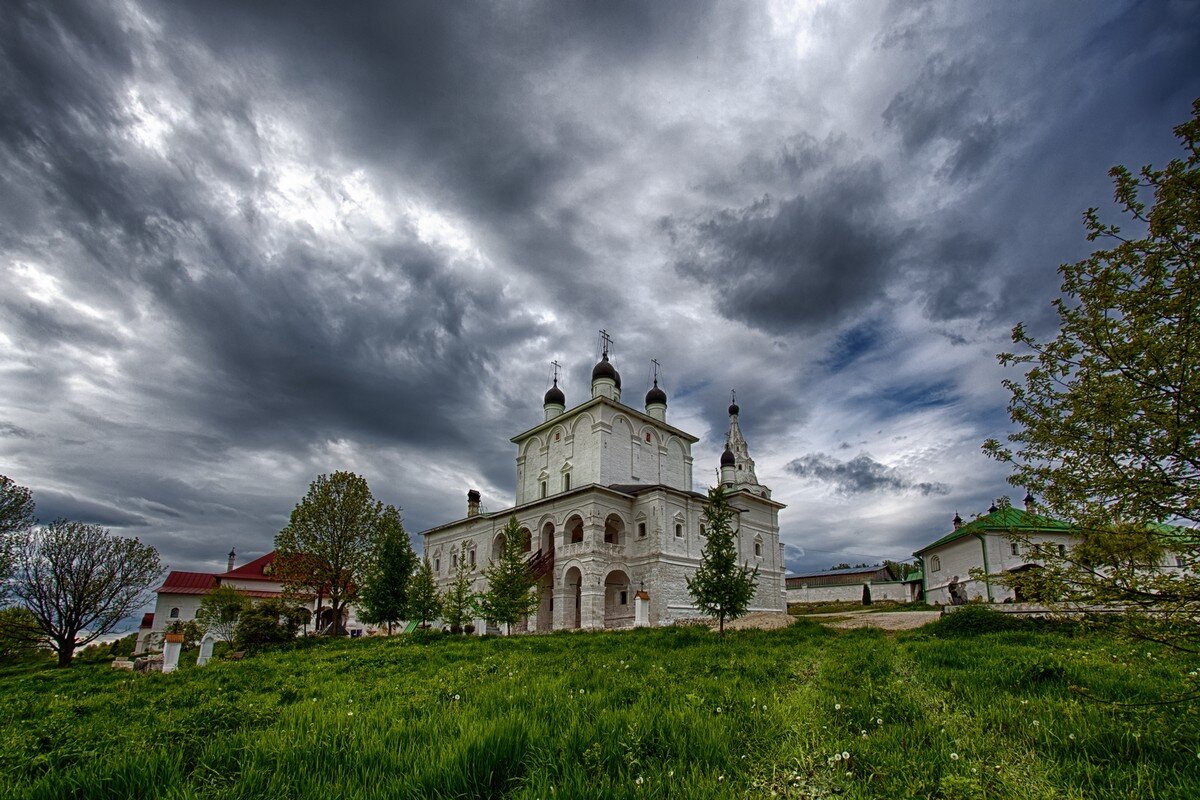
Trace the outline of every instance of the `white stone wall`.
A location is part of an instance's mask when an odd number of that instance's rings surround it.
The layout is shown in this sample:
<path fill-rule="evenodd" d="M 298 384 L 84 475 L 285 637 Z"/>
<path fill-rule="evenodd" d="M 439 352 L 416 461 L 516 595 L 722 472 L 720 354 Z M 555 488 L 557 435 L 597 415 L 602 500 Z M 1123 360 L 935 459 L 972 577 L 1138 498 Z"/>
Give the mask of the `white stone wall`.
<path fill-rule="evenodd" d="M 834 585 L 808 586 L 787 589 L 787 603 L 847 602 L 859 603 L 862 599 L 863 584 L 853 584 L 849 585 Z M 880 582 L 878 583 L 869 583 L 872 601 L 886 600 L 900 602 L 911 602 L 907 584 L 900 582 Z"/>
<path fill-rule="evenodd" d="M 950 604 L 947 586 L 954 575 L 959 576 L 959 582 L 966 586 L 968 599 L 979 598 L 999 603 L 1015 597 L 1013 590 L 994 580 L 990 582 L 990 593 L 986 581 L 970 579 L 970 569 L 985 570 L 984 547 L 988 548 L 986 570 L 994 575 L 1031 563 L 1039 563 L 1039 559 L 1031 552 L 1031 545 L 1050 546 L 1056 548 L 1061 545 L 1069 550 L 1079 540 L 1065 533 L 1034 533 L 1013 538 L 1006 532 L 990 531 L 985 533 L 983 544 L 978 536 L 970 535 L 932 550 L 922 553 L 926 585 L 926 602 L 933 604 Z M 941 568 L 938 572 L 931 569 L 934 555 L 940 558 Z M 1014 554 L 1012 549 L 1015 542 L 1018 552 Z"/>

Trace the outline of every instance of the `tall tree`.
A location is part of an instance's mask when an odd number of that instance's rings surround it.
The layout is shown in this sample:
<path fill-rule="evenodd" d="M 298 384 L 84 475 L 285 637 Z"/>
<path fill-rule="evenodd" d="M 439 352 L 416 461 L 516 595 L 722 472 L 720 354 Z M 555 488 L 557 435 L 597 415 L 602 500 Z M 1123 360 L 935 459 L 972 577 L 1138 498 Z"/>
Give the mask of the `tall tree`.
<path fill-rule="evenodd" d="M 1024 369 L 1024 377 L 1003 382 L 1011 394 L 1008 411 L 1017 429 L 1003 446 L 995 438 L 984 443 L 984 452 L 1012 467 L 1011 484 L 1027 487 L 1050 515 L 1072 523 L 1084 541 L 1065 556 L 1042 552 L 1048 580 L 1071 601 L 1119 603 L 1153 609 L 1155 613 L 1125 615 L 1133 632 L 1194 649 L 1200 640 L 1200 580 L 1196 532 L 1159 524 L 1200 521 L 1200 269 L 1200 99 L 1195 101 L 1191 120 L 1173 129 L 1186 152 L 1161 169 L 1144 166 L 1136 175 L 1122 165 L 1111 169 L 1116 201 L 1135 233 L 1102 221 L 1095 207 L 1083 216 L 1088 240 L 1112 243 L 1080 262 L 1060 266 L 1062 296 L 1052 302 L 1061 323 L 1057 337 L 1040 342 L 1019 323 L 1011 337 L 1025 352 L 999 354 L 1000 364 Z M 1182 569 L 1149 569 L 1174 555 Z"/>
<path fill-rule="evenodd" d="M 292 511 L 288 525 L 275 538 L 276 557 L 274 564 L 276 574 L 289 591 L 318 593 L 328 598 L 334 622 L 329 632 L 336 635 L 346 633 L 341 619 L 345 606 L 356 599 L 367 569 L 373 559 L 383 532 L 384 505 L 374 498 L 365 479 L 351 472 L 339 471 L 329 475 L 320 475 L 312 482 L 306 495 Z"/>
<path fill-rule="evenodd" d="M 424 558 L 412 579 L 409 591 L 409 604 L 407 612 L 408 618 L 419 620 L 422 627 L 428 622 L 442 615 L 442 604 L 433 575 L 431 566 L 428 558 Z"/>
<path fill-rule="evenodd" d="M 35 618 L 39 633 L 57 655 L 59 667 L 69 666 L 76 650 L 111 631 L 147 601 L 147 591 L 163 572 L 156 549 L 135 539 L 116 536 L 98 526 L 64 520 L 57 520 L 49 525 L 31 530 L 17 541 L 13 593 Z"/>
<path fill-rule="evenodd" d="M 476 610 L 476 596 L 473 590 L 473 568 L 468 563 L 469 549 L 464 541 L 455 557 L 455 574 L 452 582 L 442 599 L 442 607 L 443 617 L 453 632 L 460 632 L 471 620 Z"/>
<path fill-rule="evenodd" d="M 392 632 L 393 625 L 403 619 L 407 612 L 409 587 L 417 560 L 407 533 L 397 510 L 389 505 L 384 511 L 380 521 L 380 539 L 374 560 L 367 568 L 363 587 L 360 593 L 361 609 L 359 616 L 363 621 L 373 624 L 386 624 L 389 636 Z"/>
<path fill-rule="evenodd" d="M 195 620 L 203 630 L 228 643 L 232 643 L 239 622 L 242 616 L 250 607 L 251 601 L 245 594 L 228 585 L 219 585 L 202 596 Z"/>
<path fill-rule="evenodd" d="M 30 490 L 18 485 L 7 476 L 0 474 L 0 602 L 7 596 L 7 582 L 13 570 L 18 533 L 27 532 L 36 522 L 34 515 L 35 506 Z"/>
<path fill-rule="evenodd" d="M 758 567 L 751 569 L 746 563 L 738 567 L 736 533 L 733 526 L 734 513 L 722 488 L 718 487 L 709 490 L 708 501 L 703 512 L 706 522 L 706 541 L 701 553 L 701 564 L 694 576 L 687 579 L 688 591 L 702 612 L 717 619 L 722 636 L 725 621 L 735 619 L 745 614 L 753 597 L 757 583 Z"/>
<path fill-rule="evenodd" d="M 511 627 L 536 610 L 540 599 L 533 591 L 534 579 L 524 558 L 523 536 L 517 519 L 514 514 L 509 519 L 501 534 L 504 538 L 504 544 L 498 558 L 491 563 L 484 573 L 488 588 L 480 597 L 478 605 L 482 617 L 492 623 Z"/>

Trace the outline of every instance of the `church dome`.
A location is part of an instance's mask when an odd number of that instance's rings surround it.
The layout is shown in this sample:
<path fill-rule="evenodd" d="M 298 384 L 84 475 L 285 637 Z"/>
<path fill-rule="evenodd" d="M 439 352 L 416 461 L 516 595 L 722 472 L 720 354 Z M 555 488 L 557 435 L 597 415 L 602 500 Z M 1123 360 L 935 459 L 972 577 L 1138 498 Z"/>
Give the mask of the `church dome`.
<path fill-rule="evenodd" d="M 736 461 L 734 454 L 727 443 L 721 456 L 720 463 L 722 467 L 730 466 L 734 466 Z"/>
<path fill-rule="evenodd" d="M 565 406 L 565 395 L 557 385 L 556 379 L 551 388 L 545 393 L 544 400 L 544 405 L 556 404 Z"/>
<path fill-rule="evenodd" d="M 617 389 L 621 389 L 621 382 L 619 374 L 608 359 L 607 352 L 602 356 L 602 360 L 595 365 L 592 372 L 592 380 L 594 383 L 597 379 L 606 378 L 612 379 Z"/>
<path fill-rule="evenodd" d="M 661 389 L 655 380 L 653 387 L 646 393 L 645 404 L 648 406 L 652 404 L 658 404 L 667 405 L 667 397 L 665 391 Z"/>

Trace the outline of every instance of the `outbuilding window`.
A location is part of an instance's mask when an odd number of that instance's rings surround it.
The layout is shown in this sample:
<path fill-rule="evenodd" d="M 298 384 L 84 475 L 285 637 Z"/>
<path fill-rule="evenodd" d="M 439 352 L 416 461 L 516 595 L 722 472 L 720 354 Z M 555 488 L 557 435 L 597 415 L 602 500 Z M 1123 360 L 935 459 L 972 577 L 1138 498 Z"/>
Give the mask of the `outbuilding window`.
<path fill-rule="evenodd" d="M 638 538 L 644 538 L 646 535 L 646 522 L 639 522 L 637 527 L 638 533 Z"/>
<path fill-rule="evenodd" d="M 678 539 L 683 537 L 683 523 L 676 523 L 675 528 L 675 535 Z"/>
<path fill-rule="evenodd" d="M 169 618 L 175 619 L 180 617 L 180 609 L 177 607 L 172 607 L 169 613 Z"/>
<path fill-rule="evenodd" d="M 935 555 L 930 558 L 930 571 L 935 572 L 940 571 L 941 568 L 940 557 Z"/>
<path fill-rule="evenodd" d="M 1014 556 L 1020 556 L 1020 551 L 1019 544 L 1016 542 L 1011 542 L 1011 554 Z"/>

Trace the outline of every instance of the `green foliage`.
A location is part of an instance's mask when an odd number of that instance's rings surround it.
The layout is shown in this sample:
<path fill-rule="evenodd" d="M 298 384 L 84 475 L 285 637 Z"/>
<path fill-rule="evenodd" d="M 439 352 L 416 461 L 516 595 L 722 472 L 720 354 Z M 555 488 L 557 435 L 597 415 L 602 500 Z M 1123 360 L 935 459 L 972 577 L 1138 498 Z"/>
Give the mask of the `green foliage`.
<path fill-rule="evenodd" d="M 364 797 L 435 798 L 668 797 L 715 800 L 732 797 L 947 798 L 1186 798 L 1200 795 L 1200 717 L 1173 707 L 1140 704 L 1196 686 L 1195 661 L 1157 646 L 1125 647 L 1092 633 L 1069 635 L 1039 629 L 943 639 L 915 632 L 893 636 L 866 630 L 836 632 L 801 621 L 782 631 L 731 631 L 724 642 L 702 631 L 671 628 L 488 639 L 446 636 L 299 640 L 297 645 L 197 668 L 187 653 L 174 676 L 132 675 L 101 664 L 64 671 L 28 666 L 0 669 L 0 797 L 143 797 L 149 785 L 177 797 Z M 1121 699 L 1129 706 L 1097 702 L 1088 697 Z"/>
<path fill-rule="evenodd" d="M 243 613 L 250 607 L 251 603 L 247 596 L 233 587 L 223 584 L 215 587 L 203 596 L 196 614 L 195 621 L 204 632 L 213 634 L 217 639 L 227 642 L 232 642 L 239 622 Z"/>
<path fill-rule="evenodd" d="M 41 639 L 36 621 L 30 612 L 22 607 L 0 608 L 0 664 L 9 664 L 25 662 L 38 659 L 44 651 L 39 646 Z"/>
<path fill-rule="evenodd" d="M 442 612 L 442 604 L 433 575 L 431 566 L 428 558 L 424 558 L 412 580 L 409 592 L 409 606 L 407 612 L 408 618 L 417 620 L 423 625 L 441 616 Z"/>
<path fill-rule="evenodd" d="M 482 617 L 492 624 L 513 626 L 537 609 L 539 599 L 536 592 L 531 591 L 535 583 L 523 556 L 524 550 L 521 531 L 517 518 L 512 515 L 501 533 L 504 538 L 504 544 L 498 558 L 493 561 L 484 574 L 488 587 L 478 600 L 478 608 Z"/>
<path fill-rule="evenodd" d="M 461 632 L 474 617 L 477 607 L 477 598 L 473 590 L 473 569 L 468 562 L 469 549 L 466 542 L 463 542 L 457 555 L 454 579 L 442 599 L 442 615 L 452 632 Z"/>
<path fill-rule="evenodd" d="M 274 564 L 277 576 L 289 591 L 321 593 L 328 597 L 336 624 L 330 633 L 343 634 L 341 610 L 346 604 L 355 600 L 389 522 L 388 515 L 399 515 L 393 507 L 385 514 L 385 507 L 373 497 L 365 479 L 351 472 L 339 471 L 328 476 L 320 475 L 312 482 L 306 495 L 292 511 L 288 525 L 276 536 Z"/>
<path fill-rule="evenodd" d="M 289 643 L 293 641 L 300 626 L 300 622 L 294 607 L 279 599 L 269 599 L 255 603 L 242 613 L 234 634 L 233 646 L 241 650 L 254 650 L 269 646 Z"/>
<path fill-rule="evenodd" d="M 1111 169 L 1117 203 L 1136 231 L 1132 235 L 1102 220 L 1094 207 L 1084 215 L 1088 239 L 1112 243 L 1082 261 L 1060 267 L 1063 296 L 1053 302 L 1061 324 L 1056 338 L 1039 342 L 1019 323 L 1012 337 L 1026 352 L 999 354 L 1000 363 L 1025 369 L 1024 378 L 1003 382 L 1011 394 L 1009 413 L 1017 428 L 1005 445 L 989 439 L 983 450 L 1012 467 L 1011 484 L 1028 487 L 1052 516 L 1072 523 L 1085 542 L 1070 555 L 1044 554 L 1044 580 L 1060 588 L 1064 603 L 1132 606 L 1140 612 L 1124 616 L 1128 634 L 1200 650 L 1200 537 L 1158 524 L 1179 520 L 1200 522 L 1200 291 L 1200 101 L 1196 100 L 1191 120 L 1174 128 L 1185 152 L 1162 169 L 1145 166 L 1136 175 L 1122 165 Z M 1182 570 L 1148 570 L 1167 554 L 1180 556 Z"/>
<path fill-rule="evenodd" d="M 8 581 L 13 571 L 16 541 L 16 535 L 26 531 L 36 523 L 34 512 L 35 505 L 30 490 L 16 484 L 8 476 L 0 475 L 0 602 L 7 596 Z"/>
<path fill-rule="evenodd" d="M 1014 630 L 1021 628 L 1026 622 L 1014 616 L 991 609 L 987 605 L 970 603 L 945 614 L 925 629 L 930 634 L 940 636 L 970 636 Z"/>
<path fill-rule="evenodd" d="M 114 536 L 102 527 L 64 520 L 56 520 L 50 524 L 18 535 L 15 551 L 15 570 L 11 585 L 13 595 L 32 613 L 42 639 L 57 654 L 60 667 L 70 666 L 75 650 L 110 632 L 146 602 L 148 588 L 161 576 L 162 568 L 156 549 L 133 538 Z"/>
<path fill-rule="evenodd" d="M 409 587 L 417 560 L 399 514 L 393 506 L 386 506 L 380 520 L 380 540 L 374 557 L 366 571 L 363 588 L 360 593 L 359 619 L 371 624 L 386 624 L 390 635 L 394 624 L 405 618 L 408 606 Z"/>
<path fill-rule="evenodd" d="M 706 541 L 702 551 L 700 566 L 694 576 L 687 579 L 688 591 L 702 612 L 718 619 L 720 632 L 724 635 L 724 622 L 742 616 L 748 609 L 756 588 L 758 569 L 744 565 L 738 567 L 736 533 L 733 528 L 734 511 L 729 505 L 722 487 L 709 490 L 709 497 L 703 513 L 707 524 Z"/>

